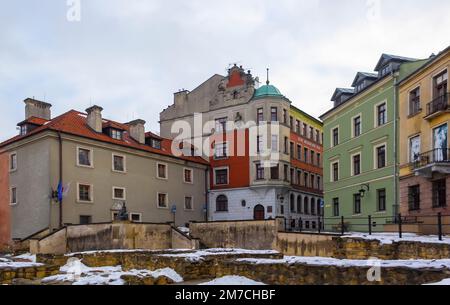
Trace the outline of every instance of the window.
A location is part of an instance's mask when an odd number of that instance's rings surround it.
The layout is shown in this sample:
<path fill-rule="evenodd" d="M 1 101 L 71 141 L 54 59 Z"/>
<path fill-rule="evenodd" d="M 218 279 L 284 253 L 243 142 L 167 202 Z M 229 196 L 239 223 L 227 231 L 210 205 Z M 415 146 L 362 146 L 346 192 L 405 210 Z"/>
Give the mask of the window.
<path fill-rule="evenodd" d="M 357 215 L 361 214 L 361 195 L 359 194 L 354 194 L 353 196 L 354 214 Z"/>
<path fill-rule="evenodd" d="M 157 163 L 157 178 L 162 179 L 168 179 L 168 175 L 167 164 Z"/>
<path fill-rule="evenodd" d="M 446 206 L 446 179 L 440 179 L 442 180 L 433 181 L 432 184 L 432 204 L 433 208 L 444 207 Z"/>
<path fill-rule="evenodd" d="M 288 165 L 285 164 L 284 167 L 284 180 L 287 181 L 288 181 L 289 177 L 288 176 L 288 167 L 289 169 Z"/>
<path fill-rule="evenodd" d="M 290 211 L 291 213 L 295 213 L 295 197 L 292 193 L 290 196 Z"/>
<path fill-rule="evenodd" d="M 267 206 L 267 213 L 272 213 L 273 211 L 273 206 Z"/>
<path fill-rule="evenodd" d="M 264 112 L 263 108 L 258 108 L 257 111 L 257 123 L 258 125 L 262 122 L 264 121 Z"/>
<path fill-rule="evenodd" d="M 299 194 L 297 197 L 297 213 L 300 213 L 298 214 L 302 213 L 302 202 L 301 197 Z"/>
<path fill-rule="evenodd" d="M 332 145 L 333 147 L 339 145 L 339 130 L 338 128 L 334 128 L 332 131 Z"/>
<path fill-rule="evenodd" d="M 216 199 L 216 211 L 219 212 L 227 212 L 228 210 L 228 200 L 226 196 L 224 195 L 219 195 Z"/>
<path fill-rule="evenodd" d="M 186 198 L 185 196 L 184 205 L 184 209 L 187 210 L 193 210 L 193 198 L 189 196 L 187 196 Z"/>
<path fill-rule="evenodd" d="M 420 185 L 416 185 L 408 187 L 408 202 L 409 210 L 411 211 L 415 211 L 420 210 Z"/>
<path fill-rule="evenodd" d="M 292 168 L 290 170 L 290 180 L 293 185 L 295 182 L 295 170 L 296 169 Z"/>
<path fill-rule="evenodd" d="M 309 151 L 305 146 L 304 151 L 304 162 L 307 163 L 308 163 L 308 153 Z"/>
<path fill-rule="evenodd" d="M 335 182 L 339 180 L 339 163 L 337 162 L 333 163 L 332 164 L 332 182 Z"/>
<path fill-rule="evenodd" d="M 305 172 L 304 175 L 304 186 L 307 187 L 308 187 L 309 178 L 309 174 Z"/>
<path fill-rule="evenodd" d="M 125 188 L 117 187 L 113 187 L 113 199 L 116 200 L 125 200 L 126 198 L 126 192 Z"/>
<path fill-rule="evenodd" d="M 294 120 L 292 116 L 290 116 L 289 122 L 289 126 L 292 131 L 294 128 L 293 120 Z"/>
<path fill-rule="evenodd" d="M 335 198 L 331 201 L 333 201 L 333 216 L 336 217 L 340 215 L 339 203 L 339 199 L 337 198 Z"/>
<path fill-rule="evenodd" d="M 277 122 L 278 120 L 278 112 L 277 107 L 271 107 L 271 122 Z"/>
<path fill-rule="evenodd" d="M 257 163 L 256 166 L 256 180 L 264 180 L 265 178 L 264 167 L 259 163 Z"/>
<path fill-rule="evenodd" d="M 283 215 L 284 215 L 284 205 L 280 205 L 280 214 Z"/>
<path fill-rule="evenodd" d="M 272 152 L 278 152 L 279 148 L 278 147 L 279 143 L 278 142 L 278 135 L 272 135 L 271 138 L 271 146 Z"/>
<path fill-rule="evenodd" d="M 311 173 L 310 180 L 310 187 L 313 188 L 314 188 L 315 184 L 315 176 L 312 174 Z"/>
<path fill-rule="evenodd" d="M 297 159 L 300 160 L 301 160 L 302 150 L 302 146 L 298 144 L 297 147 Z"/>
<path fill-rule="evenodd" d="M 321 166 L 321 154 L 319 153 L 317 153 L 317 166 L 321 167 L 319 166 Z"/>
<path fill-rule="evenodd" d="M 321 190 L 321 178 L 319 175 L 317 178 L 317 189 L 320 190 Z"/>
<path fill-rule="evenodd" d="M 16 187 L 12 187 L 10 190 L 10 205 L 16 205 L 17 203 L 17 189 Z"/>
<path fill-rule="evenodd" d="M 381 190 L 377 190 L 377 205 L 378 211 L 386 211 L 386 190 L 384 189 L 379 189 Z"/>
<path fill-rule="evenodd" d="M 125 162 L 125 157 L 120 155 L 117 155 L 113 154 L 113 171 L 118 172 L 124 172 L 126 171 Z"/>
<path fill-rule="evenodd" d="M 22 125 L 20 127 L 20 135 L 22 136 L 27 134 L 28 130 L 28 125 L 26 124 Z"/>
<path fill-rule="evenodd" d="M 11 153 L 10 156 L 9 168 L 10 172 L 16 171 L 17 169 L 17 153 Z"/>
<path fill-rule="evenodd" d="M 118 140 L 122 140 L 122 133 L 123 135 L 122 131 L 115 129 L 111 129 L 110 132 L 110 136 L 114 139 Z"/>
<path fill-rule="evenodd" d="M 392 66 L 389 64 L 382 68 L 380 74 L 381 72 L 381 77 L 385 76 L 391 72 L 392 70 Z"/>
<path fill-rule="evenodd" d="M 416 162 L 420 160 L 421 144 L 421 140 L 420 136 L 416 136 L 409 139 L 409 158 L 410 162 Z"/>
<path fill-rule="evenodd" d="M 305 123 L 303 123 L 303 136 L 306 137 L 307 137 L 307 124 Z"/>
<path fill-rule="evenodd" d="M 187 183 L 193 183 L 193 173 L 192 169 L 189 169 L 185 168 L 184 171 L 184 176 L 183 174 L 184 182 Z"/>
<path fill-rule="evenodd" d="M 78 201 L 83 202 L 92 202 L 92 187 L 91 185 L 83 184 L 78 184 Z"/>
<path fill-rule="evenodd" d="M 216 159 L 222 158 L 226 158 L 228 155 L 228 147 L 227 142 L 222 142 L 224 143 L 216 143 L 214 147 L 215 147 L 215 151 L 214 156 Z"/>
<path fill-rule="evenodd" d="M 447 95 L 447 88 L 448 76 L 447 71 L 443 71 L 443 72 L 433 78 L 433 94 L 434 98 L 444 97 L 446 93 Z M 447 102 L 443 103 L 446 104 L 446 103 Z"/>
<path fill-rule="evenodd" d="M 314 128 L 312 127 L 310 127 L 310 131 L 309 135 L 310 139 L 314 139 Z"/>
<path fill-rule="evenodd" d="M 319 130 L 316 130 L 316 141 L 317 143 L 321 143 L 321 134 Z"/>
<path fill-rule="evenodd" d="M 311 215 L 316 215 L 316 205 L 315 200 L 316 199 L 312 198 L 311 197 L 310 206 Z"/>
<path fill-rule="evenodd" d="M 303 208 L 304 214 L 308 215 L 309 213 L 309 199 L 308 197 L 304 197 L 304 205 L 303 203 L 304 210 Z"/>
<path fill-rule="evenodd" d="M 294 158 L 295 154 L 294 147 L 294 143 L 292 142 L 290 142 L 290 152 L 291 158 Z"/>
<path fill-rule="evenodd" d="M 361 134 L 361 117 L 359 116 L 353 119 L 353 136 L 356 137 L 360 136 Z"/>
<path fill-rule="evenodd" d="M 283 123 L 286 124 L 287 124 L 287 110 L 285 109 L 283 109 Z"/>
<path fill-rule="evenodd" d="M 297 134 L 300 134 L 301 131 L 300 122 L 299 120 L 296 120 L 295 130 Z"/>
<path fill-rule="evenodd" d="M 215 120 L 215 129 L 216 133 L 222 133 L 226 132 L 227 124 L 227 117 L 223 117 L 225 118 L 220 118 Z"/>
<path fill-rule="evenodd" d="M 289 150 L 288 152 L 289 146 L 289 141 L 288 137 L 285 137 L 284 140 L 284 152 L 285 154 L 289 154 Z"/>
<path fill-rule="evenodd" d="M 355 176 L 360 175 L 361 171 L 361 155 L 360 154 L 352 156 L 352 160 L 353 174 Z"/>
<path fill-rule="evenodd" d="M 92 150 L 83 148 L 78 148 L 78 156 L 77 158 L 78 164 L 76 165 L 81 166 L 92 167 Z"/>
<path fill-rule="evenodd" d="M 316 152 L 312 151 L 310 153 L 310 163 L 313 164 L 314 164 L 315 157 L 315 153 Z"/>
<path fill-rule="evenodd" d="M 383 146 L 376 147 L 376 164 L 378 169 L 386 167 L 386 147 L 385 145 L 381 145 Z"/>
<path fill-rule="evenodd" d="M 168 195 L 165 193 L 158 193 L 157 196 L 158 208 L 168 208 Z"/>
<path fill-rule="evenodd" d="M 218 185 L 227 185 L 228 183 L 228 169 L 216 169 L 215 172 L 215 184 Z"/>
<path fill-rule="evenodd" d="M 141 213 L 130 213 L 129 215 L 130 221 L 135 222 L 141 222 L 142 217 Z"/>
<path fill-rule="evenodd" d="M 271 179 L 274 180 L 278 180 L 279 178 L 279 164 L 276 165 L 272 167 L 271 168 Z"/>
<path fill-rule="evenodd" d="M 297 170 L 297 184 L 300 185 L 301 185 L 301 172 L 302 174 L 301 170 Z"/>
<path fill-rule="evenodd" d="M 409 93 L 409 115 L 411 116 L 416 114 L 420 112 L 421 111 L 420 96 L 420 87 L 413 90 Z"/>
<path fill-rule="evenodd" d="M 376 107 L 377 111 L 377 126 L 381 126 L 386 124 L 387 122 L 387 114 L 386 103 L 381 103 L 383 104 L 379 105 Z"/>
<path fill-rule="evenodd" d="M 257 136 L 257 152 L 259 155 L 262 151 L 263 143 L 263 136 Z"/>
<path fill-rule="evenodd" d="M 80 215 L 79 217 L 79 221 L 81 225 L 91 224 L 92 222 L 92 216 L 88 215 Z"/>

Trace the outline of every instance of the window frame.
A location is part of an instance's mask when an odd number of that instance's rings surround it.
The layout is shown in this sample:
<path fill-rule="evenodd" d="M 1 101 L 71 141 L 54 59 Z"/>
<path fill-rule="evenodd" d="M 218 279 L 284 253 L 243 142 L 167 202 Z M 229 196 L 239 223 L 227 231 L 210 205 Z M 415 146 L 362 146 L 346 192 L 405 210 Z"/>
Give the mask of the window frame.
<path fill-rule="evenodd" d="M 116 173 L 126 173 L 127 171 L 126 160 L 126 156 L 122 154 L 112 153 L 112 171 Z M 121 157 L 123 160 L 123 171 L 122 171 L 115 169 L 115 157 Z"/>
<path fill-rule="evenodd" d="M 187 184 L 193 184 L 194 178 L 194 170 L 192 168 L 184 167 L 183 170 L 183 182 Z M 186 178 L 186 171 L 189 171 L 190 173 L 190 181 L 187 181 Z"/>
<path fill-rule="evenodd" d="M 76 149 L 76 164 L 78 167 L 89 168 L 94 168 L 94 153 L 93 148 L 89 148 L 84 146 L 77 146 Z M 79 155 L 79 151 L 82 150 L 90 151 L 89 152 L 90 165 L 85 165 L 80 163 Z"/>
<path fill-rule="evenodd" d="M 228 141 L 224 141 L 222 142 L 218 142 L 214 143 L 214 154 L 213 156 L 214 160 L 220 160 L 229 158 L 229 143 Z M 225 148 L 222 148 L 221 153 L 224 155 L 220 156 L 219 156 L 215 153 L 218 151 L 216 147 L 220 145 L 221 145 Z"/>
<path fill-rule="evenodd" d="M 194 196 L 190 195 L 185 195 L 184 198 L 183 205 L 184 211 L 188 211 L 190 212 L 194 211 Z M 190 205 L 191 203 L 191 207 L 190 209 L 186 208 L 186 199 L 189 198 L 191 199 Z"/>
<path fill-rule="evenodd" d="M 340 143 L 340 129 L 339 125 L 336 126 L 330 129 L 331 136 L 330 139 L 330 147 L 332 148 L 337 147 Z M 337 137 L 336 144 L 335 141 L 334 131 L 337 130 Z"/>
<path fill-rule="evenodd" d="M 360 113 L 351 118 L 352 122 L 352 138 L 356 138 L 361 136 L 362 134 L 362 114 Z M 357 126 L 355 121 L 357 120 L 355 119 L 359 119 L 359 134 L 356 134 L 356 126 Z"/>
<path fill-rule="evenodd" d="M 15 172 L 18 170 L 18 155 L 16 151 L 9 153 L 9 171 L 10 173 Z M 15 167 L 13 168 L 12 169 L 13 161 L 13 156 L 15 160 Z"/>
<path fill-rule="evenodd" d="M 169 208 L 169 194 L 166 192 L 157 192 L 156 195 L 156 205 L 158 209 L 163 209 L 168 210 Z M 161 195 L 165 195 L 165 200 L 166 206 L 160 206 L 159 197 Z"/>
<path fill-rule="evenodd" d="M 265 179 L 265 168 L 260 162 L 256 162 L 255 165 L 255 180 L 258 181 L 264 181 Z M 260 176 L 261 174 L 262 172 L 262 176 Z"/>
<path fill-rule="evenodd" d="M 408 116 L 410 117 L 414 116 L 418 114 L 422 111 L 422 107 L 421 102 L 422 102 L 421 95 L 422 91 L 420 85 L 408 91 Z M 413 103 L 412 94 L 417 92 L 418 90 L 418 95 L 414 96 L 416 97 L 414 98 L 419 100 L 414 102 L 418 104 L 418 107 L 415 112 L 411 111 L 413 110 L 412 107 Z M 413 105 L 417 106 L 416 104 Z"/>
<path fill-rule="evenodd" d="M 77 198 L 77 203 L 87 204 L 91 204 L 94 203 L 94 185 L 92 184 L 87 183 L 77 182 L 77 195 L 76 200 Z M 80 186 L 89 186 L 89 194 L 90 200 L 82 200 L 80 197 Z"/>
<path fill-rule="evenodd" d="M 358 192 L 357 194 L 353 194 L 353 215 L 357 216 L 362 214 L 361 197 L 361 196 Z M 359 206 L 357 206 L 357 202 L 359 202 Z"/>
<path fill-rule="evenodd" d="M 121 200 L 126 201 L 126 188 L 124 187 L 113 186 L 112 189 L 112 199 L 115 200 Z M 119 198 L 115 196 L 115 191 L 116 189 L 124 191 L 123 192 L 123 198 Z"/>
<path fill-rule="evenodd" d="M 142 213 L 132 212 L 130 212 L 129 215 L 129 221 L 136 223 L 140 223 L 144 222 L 142 220 Z M 139 221 L 136 221 L 132 219 L 133 214 L 134 215 L 139 215 Z"/>
<path fill-rule="evenodd" d="M 340 179 L 340 161 L 338 160 L 334 160 L 330 162 L 330 182 L 338 182 Z M 337 164 L 337 180 L 335 180 L 334 169 L 334 165 Z"/>
<path fill-rule="evenodd" d="M 362 153 L 360 152 L 358 152 L 353 154 L 350 156 L 351 172 L 351 177 L 360 176 L 362 172 Z M 355 173 L 355 162 L 354 158 L 357 156 L 359 156 L 359 172 L 357 173 Z"/>
<path fill-rule="evenodd" d="M 221 118 L 217 118 L 214 120 L 215 126 L 215 133 L 218 134 L 222 133 L 222 134 L 227 132 L 228 124 L 228 117 L 219 117 Z M 219 126 L 220 126 L 220 128 L 216 128 Z"/>
<path fill-rule="evenodd" d="M 339 198 L 333 198 L 332 201 L 333 217 L 339 217 L 340 215 L 340 205 Z"/>
<path fill-rule="evenodd" d="M 376 200 L 377 206 L 377 211 L 380 212 L 386 212 L 387 210 L 387 205 L 386 207 L 387 201 L 387 193 L 385 188 L 381 189 L 377 189 L 377 202 Z M 380 198 L 384 198 L 384 209 L 381 209 L 380 206 Z M 384 193 L 384 197 L 381 197 L 380 194 L 382 192 Z"/>
<path fill-rule="evenodd" d="M 388 105 L 387 100 L 382 101 L 374 105 L 374 128 L 385 126 L 388 124 Z M 384 115 L 385 121 L 383 124 L 379 124 L 380 120 L 379 111 L 380 106 L 381 106 L 384 105 L 385 107 Z"/>
<path fill-rule="evenodd" d="M 383 169 L 388 167 L 388 163 L 387 156 L 388 156 L 387 143 L 385 142 L 373 146 L 373 154 L 374 160 L 373 158 L 374 166 L 374 170 Z M 379 148 L 383 147 L 384 145 L 384 165 L 383 167 L 379 167 L 378 150 Z"/>
<path fill-rule="evenodd" d="M 12 206 L 16 206 L 18 203 L 18 196 L 17 187 L 13 185 L 9 189 L 9 205 Z M 13 202 L 13 197 L 15 200 L 15 202 Z M 14 193 L 14 197 L 13 195 Z"/>
<path fill-rule="evenodd" d="M 418 184 L 414 185 L 408 186 L 408 210 L 411 211 L 420 211 L 421 207 L 421 199 L 420 184 Z"/>
<path fill-rule="evenodd" d="M 229 180 L 230 172 L 229 167 L 217 167 L 219 168 L 215 168 L 213 172 L 213 181 L 215 186 L 225 186 L 229 185 Z M 226 183 L 222 184 L 223 183 L 218 184 L 217 181 L 217 172 L 220 171 L 224 171 L 222 170 L 226 170 L 227 174 L 227 179 Z"/>
<path fill-rule="evenodd" d="M 160 180 L 168 180 L 169 177 L 168 176 L 169 172 L 168 174 L 168 164 L 166 163 L 160 162 L 156 162 L 156 178 Z M 159 174 L 159 165 L 161 165 L 165 166 L 165 177 L 160 177 Z"/>

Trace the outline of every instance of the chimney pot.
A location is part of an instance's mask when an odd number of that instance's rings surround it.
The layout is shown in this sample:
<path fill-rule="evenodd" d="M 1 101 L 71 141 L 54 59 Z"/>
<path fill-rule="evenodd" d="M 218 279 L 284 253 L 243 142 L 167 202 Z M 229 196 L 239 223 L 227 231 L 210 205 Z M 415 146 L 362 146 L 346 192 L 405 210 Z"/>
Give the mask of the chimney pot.
<path fill-rule="evenodd" d="M 41 118 L 47 120 L 51 120 L 51 109 L 52 105 L 48 103 L 34 99 L 35 98 L 28 98 L 24 100 L 25 105 L 26 103 L 25 110 L 25 119 L 29 119 L 30 117 L 34 117 Z"/>
<path fill-rule="evenodd" d="M 132 121 L 126 124 L 129 126 L 129 133 L 132 138 L 141 144 L 145 144 L 145 126 L 146 122 L 145 121 L 141 119 L 137 119 Z"/>

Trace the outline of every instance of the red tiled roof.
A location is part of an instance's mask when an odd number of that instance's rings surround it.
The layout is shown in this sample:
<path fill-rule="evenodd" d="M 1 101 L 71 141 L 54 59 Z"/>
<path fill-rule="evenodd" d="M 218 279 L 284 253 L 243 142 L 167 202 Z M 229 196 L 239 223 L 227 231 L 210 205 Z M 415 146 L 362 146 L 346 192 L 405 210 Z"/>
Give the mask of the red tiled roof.
<path fill-rule="evenodd" d="M 109 121 L 103 122 L 102 127 L 105 128 L 109 128 L 107 127 L 114 128 L 120 130 L 127 130 L 127 126 L 125 124 L 121 124 L 113 121 Z"/>
<path fill-rule="evenodd" d="M 200 157 L 183 156 L 179 157 L 172 154 L 171 150 L 172 140 L 168 139 L 162 138 L 161 150 L 157 149 L 145 144 L 141 144 L 129 136 L 128 132 L 124 133 L 123 140 L 117 140 L 112 138 L 105 134 L 96 132 L 87 125 L 87 114 L 72 110 L 71 110 L 49 121 L 45 121 L 44 125 L 42 125 L 34 129 L 25 135 L 20 135 L 12 138 L 0 144 L 0 148 L 43 131 L 50 130 L 91 139 L 98 141 L 105 142 L 122 146 L 150 152 L 161 155 L 168 156 L 183 160 L 190 161 L 207 165 L 207 161 Z M 120 126 L 124 131 L 129 131 L 129 126 L 113 121 L 105 120 L 104 125 L 109 123 L 113 126 Z"/>
<path fill-rule="evenodd" d="M 36 117 L 31 117 L 17 124 L 19 126 L 20 126 L 24 124 L 32 124 L 36 125 L 41 126 L 45 124 L 50 121 L 45 119 Z"/>

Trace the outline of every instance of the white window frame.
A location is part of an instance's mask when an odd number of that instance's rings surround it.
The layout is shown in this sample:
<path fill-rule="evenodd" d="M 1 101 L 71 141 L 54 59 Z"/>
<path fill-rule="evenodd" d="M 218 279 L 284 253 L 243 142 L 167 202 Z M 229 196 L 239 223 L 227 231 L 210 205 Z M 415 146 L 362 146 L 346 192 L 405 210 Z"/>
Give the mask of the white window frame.
<path fill-rule="evenodd" d="M 11 186 L 9 192 L 9 205 L 12 206 L 16 206 L 18 203 L 18 196 L 17 187 L 15 186 Z M 13 196 L 12 197 L 13 193 L 13 188 L 15 191 L 15 202 L 12 202 Z"/>
<path fill-rule="evenodd" d="M 78 182 L 77 185 L 77 192 L 76 196 L 77 200 L 77 203 L 94 203 L 94 188 L 93 184 L 86 183 L 82 183 Z M 80 197 L 80 185 L 87 186 L 91 187 L 90 188 L 90 201 L 81 200 Z"/>
<path fill-rule="evenodd" d="M 352 177 L 356 177 L 361 175 L 362 173 L 362 152 L 360 151 L 350 155 L 351 174 Z M 360 173 L 357 175 L 355 175 L 354 170 L 354 165 L 353 158 L 359 155 L 360 157 Z"/>
<path fill-rule="evenodd" d="M 161 162 L 157 162 L 156 165 L 156 178 L 162 180 L 168 180 L 168 164 L 166 163 Z M 165 167 L 165 176 L 167 177 L 160 177 L 159 174 L 159 165 L 164 165 Z"/>
<path fill-rule="evenodd" d="M 388 167 L 388 149 L 387 142 L 382 142 L 384 143 L 380 143 L 373 146 L 373 168 L 374 170 L 383 169 L 387 167 Z M 378 168 L 378 162 L 377 157 L 378 157 L 377 153 L 377 149 L 381 147 L 384 146 L 385 148 L 385 166 L 381 168 Z"/>
<path fill-rule="evenodd" d="M 330 147 L 333 148 L 339 145 L 341 141 L 340 140 L 340 126 L 339 125 L 332 127 L 330 130 Z M 336 145 L 334 145 L 333 140 L 334 138 L 333 133 L 336 128 L 338 131 L 338 144 Z"/>
<path fill-rule="evenodd" d="M 385 126 L 389 123 L 388 110 L 388 104 L 387 99 L 384 100 L 374 105 L 374 128 L 382 127 Z M 381 125 L 378 124 L 378 107 L 382 105 L 383 104 L 385 104 L 386 108 L 385 114 L 386 118 L 386 120 L 385 124 Z"/>
<path fill-rule="evenodd" d="M 215 160 L 220 160 L 229 158 L 229 143 L 228 141 L 225 141 L 221 142 L 216 142 L 214 145 L 214 152 L 213 156 Z M 217 156 L 216 153 L 217 149 L 217 145 L 226 145 L 226 155 L 224 156 Z"/>
<path fill-rule="evenodd" d="M 230 173 L 229 167 L 217 167 L 219 168 L 215 168 L 213 172 L 213 184 L 216 186 L 224 186 L 229 185 L 230 181 L 229 179 Z M 220 170 L 227 170 L 227 184 L 217 184 L 216 181 L 216 172 Z"/>
<path fill-rule="evenodd" d="M 113 153 L 112 154 L 112 171 L 118 173 L 126 173 L 127 171 L 126 160 L 126 156 L 121 154 Z M 114 157 L 122 157 L 123 159 L 123 165 L 124 169 L 123 171 L 117 170 L 114 167 Z"/>
<path fill-rule="evenodd" d="M 449 69 L 446 67 L 441 70 L 437 72 L 432 74 L 431 76 L 431 80 L 430 89 L 431 87 L 430 94 L 430 101 L 438 97 L 434 97 L 434 80 L 438 75 L 444 73 L 442 72 L 446 72 L 447 76 L 447 80 L 448 80 L 449 74 Z"/>
<path fill-rule="evenodd" d="M 422 153 L 422 137 L 421 133 L 418 133 L 414 135 L 408 137 L 408 147 L 407 149 L 408 153 L 408 157 L 407 159 L 409 163 L 415 162 L 413 161 L 415 160 L 411 160 L 411 140 L 415 138 L 419 138 L 420 144 L 420 153 Z"/>
<path fill-rule="evenodd" d="M 78 167 L 89 168 L 94 168 L 94 153 L 92 148 L 90 148 L 82 146 L 77 146 L 76 149 L 76 163 Z M 80 149 L 87 150 L 89 151 L 90 163 L 91 163 L 90 165 L 86 165 L 80 164 L 79 155 L 79 151 Z"/>
<path fill-rule="evenodd" d="M 135 223 L 142 223 L 142 213 L 140 213 L 130 212 L 129 215 L 129 221 L 133 221 L 132 218 L 132 215 L 139 215 L 139 221 L 134 221 Z"/>
<path fill-rule="evenodd" d="M 334 161 L 330 161 L 330 181 L 333 182 L 337 182 L 339 181 L 341 176 L 340 165 L 340 160 L 332 160 Z M 333 165 L 337 163 L 338 165 L 338 180 L 334 180 Z"/>
<path fill-rule="evenodd" d="M 17 152 L 14 151 L 9 154 L 9 163 L 8 161 L 9 168 L 9 172 L 11 173 L 17 171 L 18 165 L 18 156 Z M 11 168 L 12 164 L 12 157 L 15 156 L 15 162 L 16 160 L 15 167 L 16 168 Z"/>
<path fill-rule="evenodd" d="M 271 137 L 271 152 L 275 152 L 273 153 L 279 152 L 279 136 L 274 134 L 272 134 Z M 275 141 L 274 137 L 276 137 L 276 145 L 274 148 L 274 141 Z"/>
<path fill-rule="evenodd" d="M 185 211 L 190 211 L 188 212 L 194 211 L 194 196 L 189 195 L 185 195 L 184 198 L 183 207 Z M 186 206 L 186 198 L 189 198 L 187 197 L 191 198 L 191 209 L 187 209 Z"/>
<path fill-rule="evenodd" d="M 125 187 L 121 187 L 113 186 L 112 189 L 112 199 L 115 200 L 122 200 L 126 201 L 126 189 Z M 115 190 L 118 189 L 123 190 L 123 194 L 124 196 L 123 198 L 119 198 L 115 197 Z"/>
<path fill-rule="evenodd" d="M 158 209 L 164 209 L 168 210 L 169 208 L 169 196 L 167 192 L 157 192 L 156 197 L 156 205 Z M 166 195 L 166 207 L 161 207 L 159 204 L 159 195 L 162 194 Z"/>
<path fill-rule="evenodd" d="M 182 175 L 183 173 L 183 182 L 187 184 L 193 184 L 194 178 L 194 170 L 192 168 L 184 167 L 183 170 Z M 185 171 L 188 170 L 189 170 L 191 174 L 190 177 L 191 175 L 191 180 L 190 182 L 185 180 Z"/>
<path fill-rule="evenodd" d="M 359 113 L 357 114 L 351 118 L 351 137 L 354 138 L 360 137 L 363 134 L 362 129 L 362 113 Z M 360 135 L 356 136 L 354 132 L 355 130 L 355 119 L 359 117 L 360 119 Z"/>

